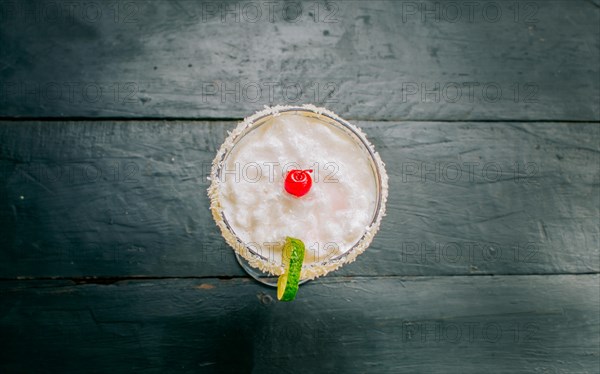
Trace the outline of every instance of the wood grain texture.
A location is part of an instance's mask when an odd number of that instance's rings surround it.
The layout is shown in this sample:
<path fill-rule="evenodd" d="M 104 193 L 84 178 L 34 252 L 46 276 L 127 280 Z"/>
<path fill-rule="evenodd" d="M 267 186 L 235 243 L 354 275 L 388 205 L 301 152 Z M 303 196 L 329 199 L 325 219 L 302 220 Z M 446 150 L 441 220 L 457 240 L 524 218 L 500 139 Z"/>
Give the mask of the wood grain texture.
<path fill-rule="evenodd" d="M 0 0 L 0 119 L 0 142 L 0 373 L 147 373 L 600 373 L 600 105 L 600 0 L 500 1 L 303 0 L 298 2 L 161 0 Z M 242 271 L 209 215 L 206 178 L 213 156 L 237 120 L 266 105 L 302 103 L 324 105 L 363 127 L 385 161 L 390 179 L 389 211 L 373 244 L 357 261 L 324 278 L 303 285 L 294 303 L 275 302 L 275 291 L 254 282 Z"/>
<path fill-rule="evenodd" d="M 542 276 L 375 278 L 326 278 L 302 286 L 297 300 L 291 303 L 274 302 L 275 292 L 247 279 L 221 280 L 185 280 L 127 281 L 109 285 L 76 285 L 66 281 L 6 281 L 0 283 L 0 324 L 3 340 L 0 356 L 0 370 L 4 372 L 80 372 L 83 366 L 101 372 L 301 373 L 396 373 L 400 372 L 523 373 L 539 372 L 556 373 L 597 373 L 599 369 L 599 275 Z"/>
<path fill-rule="evenodd" d="M 289 5 L 284 2 L 234 1 L 142 1 L 126 0 L 106 2 L 72 1 L 0 1 L 0 117 L 62 117 L 243 118 L 265 104 L 323 104 L 349 119 L 384 120 L 569 120 L 592 121 L 600 119 L 599 7 L 594 2 L 581 0 L 452 2 L 422 1 L 330 1 L 327 6 L 321 1 L 306 0 Z"/>
<path fill-rule="evenodd" d="M 231 249 L 226 245 L 210 215 L 206 193 L 209 166 L 219 146 L 234 122 L 56 122 L 0 122 L 0 223 L 4 229 L 0 239 L 0 277 L 163 276 L 243 276 Z M 352 264 L 333 274 L 343 276 L 590 273 L 599 271 L 599 129 L 598 124 L 514 123 L 357 122 L 363 127 L 386 163 L 390 181 L 389 211 L 371 247 Z"/>

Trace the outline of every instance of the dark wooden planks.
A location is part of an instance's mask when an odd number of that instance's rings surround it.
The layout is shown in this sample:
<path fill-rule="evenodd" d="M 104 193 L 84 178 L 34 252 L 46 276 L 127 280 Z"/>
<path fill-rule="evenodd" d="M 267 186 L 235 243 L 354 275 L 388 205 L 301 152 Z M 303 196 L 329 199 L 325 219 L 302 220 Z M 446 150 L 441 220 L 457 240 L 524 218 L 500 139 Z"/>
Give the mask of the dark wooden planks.
<path fill-rule="evenodd" d="M 4 228 L 0 240 L 0 277 L 161 276 L 229 276 L 244 275 L 209 214 L 206 192 L 208 169 L 216 151 L 234 122 L 56 122 L 0 122 L 0 225 Z M 341 269 L 336 275 L 397 275 L 586 273 L 599 271 L 599 129 L 598 124 L 523 123 L 360 122 L 386 163 L 390 181 L 388 213 L 371 247 L 356 262 Z"/>
<path fill-rule="evenodd" d="M 80 372 L 81 367 L 91 367 L 98 372 L 230 372 L 277 373 L 316 372 L 390 373 L 407 372 L 446 373 L 450 372 L 473 373 L 490 372 L 499 373 L 562 372 L 597 373 L 599 369 L 599 275 L 556 275 L 542 276 L 375 278 L 325 278 L 302 286 L 297 300 L 291 303 L 274 302 L 275 292 L 247 279 L 219 280 L 183 280 L 125 281 L 110 285 L 75 285 L 67 281 L 6 281 L 0 283 L 0 322 L 4 346 L 0 353 L 0 369 L 4 372 Z"/>
<path fill-rule="evenodd" d="M 267 104 L 315 103 L 324 105 L 351 119 L 388 120 L 398 119 L 457 120 L 598 120 L 600 116 L 599 8 L 594 2 L 565 0 L 452 2 L 408 1 L 331 1 L 327 7 L 323 1 L 283 2 L 248 2 L 146 1 L 123 0 L 111 2 L 65 1 L 0 1 L 0 117 L 149 117 L 240 118 Z"/>
<path fill-rule="evenodd" d="M 230 250 L 226 251 L 209 211 L 206 191 L 211 162 L 219 145 L 225 138 L 225 131 L 232 128 L 222 123 L 92 123 L 39 123 L 7 123 L 1 130 L 4 172 L 2 218 L 8 235 L 3 235 L 3 258 L 7 260 L 4 275 L 70 275 L 74 274 L 123 275 L 230 275 L 241 274 Z M 166 263 L 173 267 L 167 271 L 163 268 Z"/>

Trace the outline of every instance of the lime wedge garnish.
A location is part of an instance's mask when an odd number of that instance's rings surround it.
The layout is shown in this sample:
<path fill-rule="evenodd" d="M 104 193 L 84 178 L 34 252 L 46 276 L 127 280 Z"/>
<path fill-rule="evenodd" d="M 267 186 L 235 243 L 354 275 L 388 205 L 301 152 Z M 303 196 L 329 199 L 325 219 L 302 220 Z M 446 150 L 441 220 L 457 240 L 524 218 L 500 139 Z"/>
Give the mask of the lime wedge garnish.
<path fill-rule="evenodd" d="M 298 290 L 302 265 L 304 259 L 305 247 L 303 242 L 297 238 L 286 237 L 286 241 L 283 247 L 282 256 L 285 269 L 283 274 L 279 277 L 277 285 L 277 299 L 283 301 L 290 301 L 294 300 Z"/>

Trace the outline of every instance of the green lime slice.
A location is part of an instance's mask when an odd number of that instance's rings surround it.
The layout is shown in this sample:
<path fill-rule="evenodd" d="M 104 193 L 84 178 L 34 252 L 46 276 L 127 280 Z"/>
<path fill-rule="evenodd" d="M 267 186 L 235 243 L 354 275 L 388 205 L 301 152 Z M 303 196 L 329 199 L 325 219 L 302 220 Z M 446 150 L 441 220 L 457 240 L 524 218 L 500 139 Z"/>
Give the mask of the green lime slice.
<path fill-rule="evenodd" d="M 302 265 L 304 259 L 305 247 L 303 242 L 297 238 L 286 237 L 286 241 L 283 248 L 282 255 L 285 269 L 283 274 L 279 277 L 277 285 L 277 299 L 283 301 L 290 301 L 294 300 L 298 290 Z"/>

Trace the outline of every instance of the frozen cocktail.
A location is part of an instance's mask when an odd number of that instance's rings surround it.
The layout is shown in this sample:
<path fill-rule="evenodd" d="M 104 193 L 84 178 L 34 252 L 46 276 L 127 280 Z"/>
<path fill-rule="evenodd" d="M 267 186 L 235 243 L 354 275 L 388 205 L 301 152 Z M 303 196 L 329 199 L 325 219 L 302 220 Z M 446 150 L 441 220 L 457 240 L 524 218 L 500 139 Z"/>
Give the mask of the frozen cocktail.
<path fill-rule="evenodd" d="M 282 275 L 296 270 L 300 282 L 324 275 L 352 261 L 369 246 L 384 214 L 387 195 L 387 176 L 381 159 L 362 131 L 326 109 L 307 105 L 300 107 L 279 106 L 265 109 L 244 120 L 231 132 L 219 150 L 213 163 L 209 192 L 212 214 L 226 241 L 235 251 L 239 261 L 249 274 L 263 283 L 274 285 L 279 281 L 281 289 Z"/>

